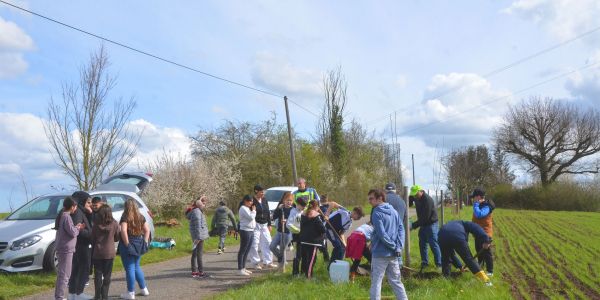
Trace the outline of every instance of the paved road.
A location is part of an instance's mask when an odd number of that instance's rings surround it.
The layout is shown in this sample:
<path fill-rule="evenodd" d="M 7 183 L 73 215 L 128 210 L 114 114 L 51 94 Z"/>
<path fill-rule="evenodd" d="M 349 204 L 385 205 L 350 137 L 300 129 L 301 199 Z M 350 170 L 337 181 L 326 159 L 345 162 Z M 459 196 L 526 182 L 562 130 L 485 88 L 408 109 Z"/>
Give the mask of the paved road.
<path fill-rule="evenodd" d="M 278 270 L 265 270 L 259 271 L 251 270 L 255 273 L 250 277 L 244 277 L 237 275 L 237 256 L 238 246 L 227 247 L 224 254 L 218 255 L 213 251 L 204 254 L 203 259 L 205 271 L 213 276 L 211 278 L 197 279 L 191 278 L 190 257 L 185 257 L 154 264 L 143 266 L 146 282 L 151 295 L 147 297 L 138 296 L 137 299 L 203 299 L 207 297 L 232 288 L 240 286 L 249 282 L 251 278 Z M 127 290 L 123 271 L 114 271 L 109 295 L 111 299 L 118 299 L 119 295 Z M 28 300 L 46 299 L 53 299 L 53 290 L 24 298 Z M 368 221 L 368 215 L 362 219 L 354 222 L 351 230 Z M 94 295 L 93 279 L 85 292 L 90 295 Z M 294 254 L 288 251 L 287 257 L 290 261 Z"/>

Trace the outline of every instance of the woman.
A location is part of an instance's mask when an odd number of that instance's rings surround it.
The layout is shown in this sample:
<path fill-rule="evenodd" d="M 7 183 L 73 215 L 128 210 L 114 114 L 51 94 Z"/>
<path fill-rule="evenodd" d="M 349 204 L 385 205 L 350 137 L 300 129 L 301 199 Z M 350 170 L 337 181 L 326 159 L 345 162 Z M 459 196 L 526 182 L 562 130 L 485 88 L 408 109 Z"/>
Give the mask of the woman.
<path fill-rule="evenodd" d="M 55 242 L 56 248 L 56 254 L 58 259 L 57 276 L 55 287 L 55 299 L 65 299 L 65 290 L 71 275 L 73 254 L 75 251 L 75 246 L 79 232 L 85 225 L 82 223 L 74 225 L 70 215 L 74 214 L 77 209 L 77 205 L 71 197 L 66 197 L 63 201 L 63 208 L 57 217 L 55 222 L 56 236 Z"/>
<path fill-rule="evenodd" d="M 307 211 L 301 216 L 300 231 L 300 238 L 302 258 L 301 267 L 302 273 L 306 274 L 307 279 L 312 277 L 313 269 L 316 261 L 319 248 L 323 246 L 324 239 L 324 235 L 326 231 L 323 220 L 320 215 L 318 202 L 313 200 L 309 202 Z"/>
<path fill-rule="evenodd" d="M 140 266 L 140 262 L 144 246 L 147 248 L 150 234 L 149 226 L 146 222 L 145 218 L 139 213 L 138 208 L 134 199 L 128 198 L 126 202 L 124 211 L 120 221 L 120 235 L 121 239 L 119 243 L 119 252 L 121 256 L 122 263 L 126 272 L 127 292 L 121 295 L 121 299 L 135 299 L 135 282 L 137 282 L 141 290 L 140 294 L 144 296 L 148 296 L 149 292 L 146 285 L 143 272 Z"/>
<path fill-rule="evenodd" d="M 292 209 L 293 200 L 293 196 L 291 192 L 287 191 L 283 194 L 278 206 L 275 210 L 273 214 L 273 220 L 277 220 L 277 232 L 275 236 L 270 245 L 270 249 L 274 254 L 280 264 L 284 265 L 283 257 L 283 253 L 289 244 L 291 243 L 292 235 L 286 225 L 285 225 Z"/>
<path fill-rule="evenodd" d="M 255 216 L 256 218 L 256 211 L 252 196 L 246 194 L 242 200 L 242 204 L 239 209 L 239 222 L 240 246 L 238 254 L 238 267 L 239 275 L 244 276 L 248 276 L 253 273 L 245 268 L 247 257 L 252 245 L 254 232 L 256 225 Z"/>
<path fill-rule="evenodd" d="M 94 268 L 94 276 L 95 294 L 94 299 L 108 299 L 108 294 L 113 266 L 114 259 L 116 254 L 114 243 L 119 240 L 119 225 L 112 215 L 112 211 L 109 205 L 104 204 L 97 210 L 92 231 L 92 237 L 93 251 L 92 260 Z"/>
<path fill-rule="evenodd" d="M 190 233 L 193 243 L 193 248 L 191 262 L 192 278 L 203 278 L 208 276 L 203 270 L 203 265 L 202 258 L 204 242 L 209 236 L 206 218 L 202 210 L 206 207 L 207 198 L 203 196 L 196 200 L 191 211 L 189 211 L 186 215 L 189 221 L 189 227 Z"/>

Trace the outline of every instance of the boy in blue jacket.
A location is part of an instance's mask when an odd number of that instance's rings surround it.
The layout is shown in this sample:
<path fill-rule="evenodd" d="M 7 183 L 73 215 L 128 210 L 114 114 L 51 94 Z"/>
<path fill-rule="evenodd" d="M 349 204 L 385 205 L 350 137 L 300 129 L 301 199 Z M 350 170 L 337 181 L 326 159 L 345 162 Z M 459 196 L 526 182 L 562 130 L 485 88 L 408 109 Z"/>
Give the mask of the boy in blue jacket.
<path fill-rule="evenodd" d="M 385 194 L 382 190 L 376 189 L 371 189 L 368 194 L 369 203 L 373 206 L 372 217 L 372 224 L 374 229 L 371 240 L 372 261 L 370 299 L 375 300 L 381 299 L 381 287 L 384 275 L 387 275 L 389 283 L 397 299 L 408 299 L 401 279 L 400 266 L 401 256 L 404 238 L 404 229 L 402 223 L 395 209 L 389 204 L 385 202 Z"/>

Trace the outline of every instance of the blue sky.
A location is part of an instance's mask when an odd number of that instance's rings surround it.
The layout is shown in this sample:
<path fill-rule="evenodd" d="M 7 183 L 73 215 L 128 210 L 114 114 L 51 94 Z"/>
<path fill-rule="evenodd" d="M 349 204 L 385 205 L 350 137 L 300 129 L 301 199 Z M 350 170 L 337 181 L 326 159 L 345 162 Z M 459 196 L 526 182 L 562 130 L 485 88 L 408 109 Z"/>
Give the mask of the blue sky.
<path fill-rule="evenodd" d="M 348 119 L 354 118 L 384 138 L 390 112 L 398 109 L 398 131 L 402 133 L 433 121 L 443 121 L 436 125 L 403 134 L 400 138 L 404 162 L 408 164 L 411 152 L 416 154 L 418 182 L 431 186 L 432 158 L 436 145 L 449 149 L 470 144 L 489 143 L 491 129 L 500 121 L 507 104 L 533 95 L 550 96 L 597 107 L 600 103 L 600 71 L 597 67 L 568 76 L 520 94 L 514 92 L 562 73 L 600 60 L 600 31 L 488 78 L 482 76 L 493 70 L 600 26 L 600 4 L 594 0 L 442 1 L 169 1 L 13 1 L 9 2 L 139 49 L 236 81 L 287 96 L 317 114 L 322 106 L 321 78 L 325 71 L 341 65 L 348 82 Z M 48 151 L 41 124 L 50 96 L 60 99 L 61 83 L 77 81 L 79 67 L 100 44 L 98 40 L 0 4 L 0 152 L 0 211 L 8 209 L 7 199 L 12 192 L 13 202 L 22 203 L 21 174 L 37 195 L 48 192 L 51 185 L 69 186 L 69 182 L 54 165 Z M 186 136 L 201 128 L 212 128 L 225 118 L 244 120 L 264 120 L 275 110 L 280 121 L 284 120 L 282 100 L 227 84 L 105 43 L 112 62 L 111 71 L 118 75 L 118 84 L 111 94 L 115 97 L 134 97 L 139 105 L 132 118 L 134 125 L 146 127 L 138 159 L 148 159 L 165 148 L 177 152 L 187 152 Z M 291 117 L 297 132 L 306 138 L 314 131 L 315 117 L 292 104 Z M 455 114 L 499 97 L 503 100 L 462 115 Z M 449 90 L 455 91 L 441 97 L 434 97 Z"/>

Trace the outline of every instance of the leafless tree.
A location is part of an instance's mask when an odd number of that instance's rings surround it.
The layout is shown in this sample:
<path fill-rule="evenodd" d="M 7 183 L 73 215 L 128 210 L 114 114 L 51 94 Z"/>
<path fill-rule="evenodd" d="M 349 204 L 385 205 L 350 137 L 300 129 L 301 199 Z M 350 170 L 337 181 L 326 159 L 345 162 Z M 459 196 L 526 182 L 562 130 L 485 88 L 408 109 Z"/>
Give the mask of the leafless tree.
<path fill-rule="evenodd" d="M 62 90 L 62 101 L 58 102 L 51 98 L 47 111 L 48 120 L 44 125 L 45 132 L 50 142 L 52 154 L 57 165 L 70 177 L 75 181 L 79 189 L 88 190 L 94 188 L 101 180 L 103 176 L 111 175 L 123 169 L 135 155 L 141 132 L 128 128 L 129 119 L 136 105 L 133 99 L 125 101 L 121 98 L 114 101 L 112 108 L 108 108 L 109 94 L 116 84 L 116 78 L 108 74 L 109 58 L 102 45 L 99 50 L 91 54 L 89 63 L 81 67 L 79 80 L 76 84 L 68 83 L 64 84 Z"/>
<path fill-rule="evenodd" d="M 504 123 L 494 132 L 494 142 L 500 150 L 512 155 L 529 166 L 528 171 L 535 171 L 539 176 L 541 184 L 545 186 L 557 180 L 563 174 L 575 174 L 598 173 L 599 169 L 597 162 L 592 161 L 590 157 L 600 151 L 600 113 L 595 109 L 582 110 L 574 105 L 549 98 L 532 97 L 532 98 L 517 105 L 510 107 L 504 118 Z"/>

